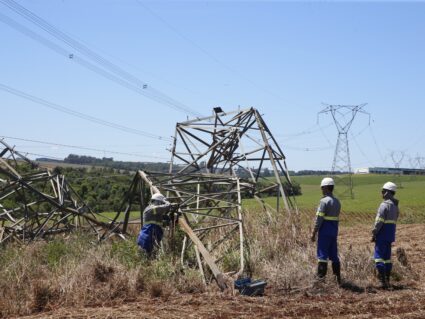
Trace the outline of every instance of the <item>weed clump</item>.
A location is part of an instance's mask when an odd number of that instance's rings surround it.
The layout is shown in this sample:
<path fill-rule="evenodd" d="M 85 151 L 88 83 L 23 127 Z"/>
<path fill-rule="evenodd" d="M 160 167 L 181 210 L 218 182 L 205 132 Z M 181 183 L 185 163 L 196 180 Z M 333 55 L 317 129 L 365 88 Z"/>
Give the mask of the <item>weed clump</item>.
<path fill-rule="evenodd" d="M 93 273 L 95 281 L 105 283 L 103 282 L 108 282 L 113 276 L 115 271 L 113 267 L 111 266 L 107 266 L 99 262 L 96 262 L 93 269 L 94 269 Z"/>
<path fill-rule="evenodd" d="M 161 297 L 161 296 L 163 292 L 163 283 L 158 281 L 154 281 L 156 282 L 152 282 L 149 288 L 149 293 L 152 298 L 157 298 Z"/>
<path fill-rule="evenodd" d="M 33 288 L 33 300 L 32 305 L 31 307 L 34 312 L 40 312 L 48 309 L 48 306 L 53 302 L 58 299 L 58 292 L 54 290 L 45 283 L 41 282 L 36 282 Z"/>

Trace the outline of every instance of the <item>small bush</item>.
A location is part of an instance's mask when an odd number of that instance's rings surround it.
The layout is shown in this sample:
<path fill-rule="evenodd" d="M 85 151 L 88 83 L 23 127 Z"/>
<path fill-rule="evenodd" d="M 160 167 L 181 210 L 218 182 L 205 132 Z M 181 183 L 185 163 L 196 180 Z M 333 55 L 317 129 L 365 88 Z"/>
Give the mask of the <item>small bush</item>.
<path fill-rule="evenodd" d="M 151 297 L 153 298 L 157 298 L 161 297 L 161 296 L 163 292 L 163 283 L 159 281 L 156 281 L 152 282 L 149 288 L 149 292 Z"/>
<path fill-rule="evenodd" d="M 138 273 L 136 280 L 135 288 L 137 292 L 144 292 L 146 289 L 146 280 L 145 276 L 144 276 L 140 273 Z"/>
<path fill-rule="evenodd" d="M 202 278 L 200 272 L 196 270 L 192 269 L 187 269 L 184 274 L 179 274 L 176 279 L 176 287 L 179 292 L 184 293 L 201 293 L 205 292 L 205 286 L 202 280 Z"/>
<path fill-rule="evenodd" d="M 32 309 L 36 312 L 40 312 L 44 310 L 46 310 L 47 306 L 56 299 L 57 299 L 57 292 L 56 292 L 49 287 L 46 283 L 38 282 L 37 282 L 33 288 L 33 298 Z"/>
<path fill-rule="evenodd" d="M 54 268 L 58 267 L 61 262 L 62 259 L 66 256 L 68 252 L 68 248 L 64 240 L 59 239 L 55 239 L 47 244 L 45 248 L 46 258 L 47 263 L 50 268 Z"/>
<path fill-rule="evenodd" d="M 121 263 L 131 268 L 137 267 L 142 261 L 137 244 L 136 244 L 135 240 L 130 239 L 125 241 L 117 241 L 112 243 L 110 253 L 110 257 L 116 259 Z"/>
<path fill-rule="evenodd" d="M 94 278 L 96 282 L 107 282 L 111 279 L 114 274 L 115 271 L 113 267 L 109 266 L 107 266 L 99 262 L 95 262 L 97 263 L 94 265 L 93 274 Z"/>

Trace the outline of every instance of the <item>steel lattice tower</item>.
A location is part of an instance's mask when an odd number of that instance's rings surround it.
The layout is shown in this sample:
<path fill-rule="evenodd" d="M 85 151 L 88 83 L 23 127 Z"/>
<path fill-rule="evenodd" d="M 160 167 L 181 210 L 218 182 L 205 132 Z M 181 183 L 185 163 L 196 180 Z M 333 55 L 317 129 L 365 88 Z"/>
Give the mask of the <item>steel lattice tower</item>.
<path fill-rule="evenodd" d="M 336 190 L 340 197 L 347 197 L 354 198 L 352 175 L 352 171 L 349 146 L 348 133 L 357 114 L 362 113 L 370 115 L 362 109 L 366 104 L 366 103 L 358 105 L 325 105 L 326 107 L 318 113 L 318 117 L 321 114 L 331 114 L 338 132 L 338 136 L 333 159 L 332 169 L 332 173 L 336 179 L 337 186 Z"/>
<path fill-rule="evenodd" d="M 402 173 L 400 169 L 401 163 L 402 163 L 404 159 L 406 154 L 405 151 L 391 151 L 390 156 L 396 170 L 396 171 L 394 175 L 394 182 L 397 184 L 398 188 L 403 188 L 401 175 Z"/>

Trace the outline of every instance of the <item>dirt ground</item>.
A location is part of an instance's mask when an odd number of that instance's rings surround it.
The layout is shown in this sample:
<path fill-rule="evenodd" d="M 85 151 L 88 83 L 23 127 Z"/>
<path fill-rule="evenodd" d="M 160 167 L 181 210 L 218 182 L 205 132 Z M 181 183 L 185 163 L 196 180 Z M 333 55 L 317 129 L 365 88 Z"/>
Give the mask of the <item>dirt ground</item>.
<path fill-rule="evenodd" d="M 425 285 L 423 281 L 425 277 L 424 262 L 425 246 L 425 225 L 400 225 L 398 228 L 397 241 L 394 248 L 401 247 L 406 251 L 408 262 L 418 275 L 418 280 L 397 286 L 395 290 L 389 291 L 384 291 L 372 288 L 362 292 L 354 292 L 340 288 L 336 288 L 334 293 L 330 294 L 311 293 L 306 290 L 278 295 L 267 292 L 264 297 L 246 297 L 215 293 L 173 295 L 166 299 L 141 298 L 136 301 L 106 307 L 102 306 L 78 309 L 64 308 L 25 318 L 197 318 L 425 318 Z M 369 227 L 358 227 L 354 228 L 342 228 L 340 234 L 340 245 L 370 245 Z"/>

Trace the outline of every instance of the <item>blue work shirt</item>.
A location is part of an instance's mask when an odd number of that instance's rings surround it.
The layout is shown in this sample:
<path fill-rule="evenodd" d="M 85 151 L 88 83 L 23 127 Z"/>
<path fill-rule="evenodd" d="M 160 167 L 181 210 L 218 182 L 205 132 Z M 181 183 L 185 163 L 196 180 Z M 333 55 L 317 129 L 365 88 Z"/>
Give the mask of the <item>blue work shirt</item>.
<path fill-rule="evenodd" d="M 391 199 L 385 199 L 380 205 L 378 209 L 373 230 L 372 231 L 373 236 L 377 239 L 375 240 L 378 241 L 395 242 L 396 224 L 399 214 L 398 204 L 398 200 L 393 198 Z"/>
<path fill-rule="evenodd" d="M 341 207 L 339 200 L 332 195 L 326 195 L 321 199 L 316 213 L 315 230 L 318 231 L 319 236 L 328 236 L 337 237 L 338 233 L 339 218 Z"/>

